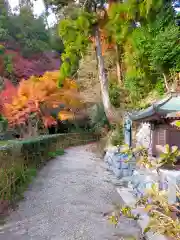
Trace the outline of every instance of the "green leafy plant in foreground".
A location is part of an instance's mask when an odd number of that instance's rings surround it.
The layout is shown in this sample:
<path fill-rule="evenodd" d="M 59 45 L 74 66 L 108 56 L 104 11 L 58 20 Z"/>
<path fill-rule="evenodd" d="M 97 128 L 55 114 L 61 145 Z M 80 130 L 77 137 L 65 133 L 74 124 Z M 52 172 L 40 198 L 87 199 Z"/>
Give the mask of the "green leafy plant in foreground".
<path fill-rule="evenodd" d="M 139 146 L 141 147 L 134 148 L 127 146 L 129 145 L 124 145 L 122 150 L 120 151 L 123 153 L 127 154 L 129 161 L 134 155 L 136 158 L 137 165 L 146 168 L 156 168 L 157 170 L 161 167 L 165 166 L 166 165 L 170 166 L 174 166 L 180 156 L 180 151 L 179 151 L 177 146 L 174 146 L 170 147 L 167 143 L 164 147 L 164 151 L 160 154 L 160 157 L 156 159 L 152 159 L 148 154 L 148 150 L 146 148 Z"/>
<path fill-rule="evenodd" d="M 118 82 L 112 81 L 110 81 L 109 86 L 109 90 L 110 100 L 113 106 L 118 108 L 119 106 L 120 108 L 120 88 L 117 83 Z"/>
<path fill-rule="evenodd" d="M 116 207 L 109 217 L 110 222 L 116 226 L 121 219 L 121 216 L 124 216 L 130 219 L 137 220 L 141 219 L 141 216 L 138 214 L 134 214 L 133 211 L 134 211 L 139 207 L 144 207 L 144 211 L 149 215 L 149 222 L 147 226 L 144 230 L 144 234 L 150 231 L 156 234 L 156 233 L 164 235 L 167 237 L 172 237 L 175 239 L 180 239 L 180 222 L 178 218 L 174 219 L 172 217 L 172 212 L 179 212 L 178 208 L 179 204 L 170 205 L 168 202 L 168 198 L 167 193 L 166 191 L 159 191 L 157 187 L 155 185 L 151 188 L 153 189 L 148 190 L 145 196 L 140 198 L 136 203 L 134 207 L 125 206 L 121 206 L 118 208 Z M 178 196 L 180 192 L 178 190 L 177 192 L 177 196 Z"/>
<path fill-rule="evenodd" d="M 180 155 L 180 151 L 179 151 L 177 146 L 174 146 L 170 147 L 167 143 L 165 146 L 165 150 L 160 156 L 159 163 L 163 165 L 165 164 L 169 164 L 174 166 L 174 165 L 177 161 L 177 159 Z"/>
<path fill-rule="evenodd" d="M 161 234 L 167 237 L 171 237 L 173 239 L 180 239 L 180 222 L 179 218 L 173 216 L 180 213 L 179 206 L 180 208 L 180 203 L 172 204 L 168 203 L 168 191 L 159 190 L 158 184 L 153 184 L 151 188 L 147 190 L 143 197 L 139 198 L 134 206 L 130 207 L 131 206 L 116 206 L 111 214 L 109 214 L 109 221 L 117 226 L 118 222 L 120 222 L 122 216 L 136 220 L 140 220 L 141 216 L 133 212 L 139 207 L 143 207 L 144 211 L 149 215 L 149 221 L 147 226 L 144 230 L 144 234 L 150 231 L 155 234 Z M 157 174 L 159 167 L 169 164 L 173 166 L 176 162 L 180 154 L 177 147 L 175 146 L 171 148 L 166 144 L 164 153 L 161 154 L 160 158 L 153 162 L 149 156 L 148 158 L 147 149 L 143 148 L 130 148 L 126 146 L 123 151 L 124 153 L 126 152 L 130 158 L 134 155 L 136 155 L 138 164 L 142 167 L 149 169 L 152 168 L 157 170 Z M 176 194 L 177 198 L 180 198 L 180 189 L 176 185 Z"/>

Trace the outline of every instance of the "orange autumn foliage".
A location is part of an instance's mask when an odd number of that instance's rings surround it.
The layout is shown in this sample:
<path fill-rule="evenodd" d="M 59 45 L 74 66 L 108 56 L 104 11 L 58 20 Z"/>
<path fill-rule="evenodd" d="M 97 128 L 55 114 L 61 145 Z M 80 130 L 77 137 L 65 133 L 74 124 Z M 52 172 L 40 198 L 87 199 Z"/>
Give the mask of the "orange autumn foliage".
<path fill-rule="evenodd" d="M 102 50 L 102 54 L 104 57 L 105 52 L 109 50 L 114 49 L 115 45 L 113 42 L 109 42 L 108 39 L 108 37 L 104 29 L 99 29 L 100 31 L 100 38 Z M 93 36 L 91 37 L 90 38 L 91 42 L 92 41 L 94 49 L 96 46 L 95 37 Z"/>
<path fill-rule="evenodd" d="M 79 96 L 77 86 L 74 80 L 68 79 L 65 80 L 62 87 L 58 88 L 59 71 L 55 71 L 53 72 L 46 72 L 42 77 L 38 77 L 32 76 L 27 80 L 21 81 L 17 90 L 17 94 L 12 98 L 12 102 L 5 104 L 4 113 L 5 117 L 7 118 L 10 125 L 17 125 L 25 123 L 33 112 L 36 114 L 43 120 L 45 127 L 56 124 L 55 119 L 50 115 L 51 109 L 62 109 L 66 112 L 75 112 L 79 108 L 84 107 Z"/>
<path fill-rule="evenodd" d="M 63 120 L 67 120 L 67 119 L 71 120 L 75 118 L 75 117 L 74 113 L 69 111 L 70 112 L 66 111 L 60 111 L 58 115 L 58 118 L 63 121 Z"/>

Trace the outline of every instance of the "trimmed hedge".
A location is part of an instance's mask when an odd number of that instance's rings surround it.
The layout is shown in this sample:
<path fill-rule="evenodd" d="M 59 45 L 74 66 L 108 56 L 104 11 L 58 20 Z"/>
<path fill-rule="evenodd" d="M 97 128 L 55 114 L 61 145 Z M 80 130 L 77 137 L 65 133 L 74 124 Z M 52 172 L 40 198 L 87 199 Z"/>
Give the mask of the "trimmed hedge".
<path fill-rule="evenodd" d="M 97 140 L 98 138 L 97 136 L 89 133 L 73 133 L 71 134 L 65 134 L 47 135 L 34 138 L 26 140 L 14 141 L 10 142 L 5 145 L 0 147 L 0 209 L 2 200 L 10 201 L 15 199 L 20 187 L 23 186 L 27 182 L 29 183 L 31 176 L 35 176 L 36 169 L 52 158 L 50 153 L 57 152 L 70 146 L 80 145 Z"/>

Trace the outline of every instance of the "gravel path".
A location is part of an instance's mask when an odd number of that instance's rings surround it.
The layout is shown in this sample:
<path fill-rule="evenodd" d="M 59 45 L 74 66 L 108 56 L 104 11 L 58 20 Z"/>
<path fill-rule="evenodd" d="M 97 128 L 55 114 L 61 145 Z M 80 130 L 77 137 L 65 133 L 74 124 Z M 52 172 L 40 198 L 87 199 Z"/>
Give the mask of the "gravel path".
<path fill-rule="evenodd" d="M 103 161 L 90 151 L 89 145 L 67 149 L 65 155 L 49 162 L 47 166 L 42 169 L 25 194 L 25 199 L 19 203 L 19 208 L 9 216 L 4 226 L 0 226 L 0 240 L 84 240 L 109 240 L 120 239 L 113 235 L 119 233 L 127 235 L 131 234 L 135 235 L 138 231 L 136 224 L 133 223 L 129 224 L 128 220 L 123 219 L 122 224 L 116 229 L 103 217 L 103 213 L 112 209 L 112 202 L 116 203 L 121 201 L 119 196 L 110 180 L 109 174 L 106 170 Z"/>

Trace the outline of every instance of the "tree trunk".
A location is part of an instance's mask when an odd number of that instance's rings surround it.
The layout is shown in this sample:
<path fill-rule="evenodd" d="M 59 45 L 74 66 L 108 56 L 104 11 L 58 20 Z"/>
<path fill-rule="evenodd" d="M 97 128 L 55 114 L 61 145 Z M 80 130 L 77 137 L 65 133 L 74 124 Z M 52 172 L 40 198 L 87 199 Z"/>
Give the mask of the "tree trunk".
<path fill-rule="evenodd" d="M 123 77 L 122 66 L 122 56 L 121 58 L 122 51 L 120 51 L 118 44 L 115 45 L 116 57 L 116 61 L 117 75 L 118 83 L 121 85 L 123 81 Z"/>
<path fill-rule="evenodd" d="M 22 124 L 19 126 L 20 138 L 22 138 L 24 139 L 28 137 L 26 129 L 25 124 Z"/>
<path fill-rule="evenodd" d="M 102 51 L 100 37 L 99 27 L 97 26 L 95 30 L 96 48 L 97 61 L 98 65 L 99 78 L 101 87 L 101 91 L 102 99 L 103 104 L 106 115 L 109 120 L 113 117 L 112 107 L 109 96 L 108 87 L 108 81 L 107 76 L 105 70 L 104 64 L 104 60 L 102 55 Z"/>
<path fill-rule="evenodd" d="M 49 12 L 48 14 L 48 9 L 46 9 L 45 12 L 45 20 L 48 31 L 50 30 L 49 21 L 48 23 L 48 18 Z"/>
<path fill-rule="evenodd" d="M 23 131 L 22 132 L 23 138 L 35 137 L 38 136 L 38 119 L 36 122 L 36 119 L 28 119 L 26 124 L 22 127 Z"/>
<path fill-rule="evenodd" d="M 167 92 L 169 92 L 170 89 L 169 88 L 166 74 L 164 73 L 163 72 L 164 81 Z"/>

